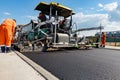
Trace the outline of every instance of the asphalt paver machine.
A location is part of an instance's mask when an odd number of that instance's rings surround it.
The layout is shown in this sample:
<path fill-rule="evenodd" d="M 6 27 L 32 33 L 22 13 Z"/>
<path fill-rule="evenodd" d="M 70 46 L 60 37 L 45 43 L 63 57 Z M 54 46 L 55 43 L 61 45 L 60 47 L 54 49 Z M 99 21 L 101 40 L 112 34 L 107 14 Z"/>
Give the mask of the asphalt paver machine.
<path fill-rule="evenodd" d="M 81 46 L 80 42 L 80 38 L 78 38 L 77 33 L 77 29 L 76 31 L 74 30 L 73 32 L 73 28 L 72 15 L 74 15 L 75 14 L 72 9 L 69 8 L 58 3 L 53 2 L 49 3 L 50 4 L 44 2 L 40 2 L 35 8 L 35 10 L 41 11 L 42 13 L 46 15 L 48 19 L 45 21 L 44 22 L 40 22 L 36 20 L 31 20 L 29 24 L 20 26 L 19 27 L 17 30 L 17 39 L 15 44 L 14 42 L 14 48 L 22 52 L 25 51 L 37 51 L 37 50 L 41 51 L 45 51 L 56 48 L 80 48 Z M 89 48 L 88 44 L 85 44 L 81 47 Z"/>

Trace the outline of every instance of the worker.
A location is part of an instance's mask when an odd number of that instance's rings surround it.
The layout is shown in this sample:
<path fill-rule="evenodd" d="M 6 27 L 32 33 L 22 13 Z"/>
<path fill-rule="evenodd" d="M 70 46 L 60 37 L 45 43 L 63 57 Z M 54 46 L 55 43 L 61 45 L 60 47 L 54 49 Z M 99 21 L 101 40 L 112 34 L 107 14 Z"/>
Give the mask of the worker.
<path fill-rule="evenodd" d="M 0 26 L 0 35 L 1 33 L 0 42 L 1 50 L 4 54 L 6 52 L 7 53 L 11 51 L 11 46 L 14 36 L 15 32 L 16 20 L 14 19 L 5 19 Z"/>
<path fill-rule="evenodd" d="M 66 25 L 67 23 L 66 24 L 67 20 L 66 18 L 64 19 L 63 20 L 59 22 L 59 32 L 63 33 L 67 33 L 68 29 L 66 26 L 68 25 Z"/>
<path fill-rule="evenodd" d="M 47 18 L 46 15 L 42 12 L 40 12 L 38 16 L 38 21 L 39 23 L 44 22 L 48 19 Z M 46 24 L 39 27 L 42 29 L 43 28 L 46 28 Z"/>
<path fill-rule="evenodd" d="M 0 53 L 1 51 L 1 45 L 0 47 Z M 1 32 L 1 27 L 0 29 Z M 1 26 L 1 23 L 0 25 Z"/>
<path fill-rule="evenodd" d="M 106 36 L 105 32 L 102 32 L 102 42 L 101 47 L 105 47 L 106 41 Z"/>
<path fill-rule="evenodd" d="M 41 22 L 43 22 L 47 20 L 47 19 L 44 13 L 40 12 L 42 13 L 39 13 L 38 18 Z"/>
<path fill-rule="evenodd" d="M 63 20 L 59 22 L 60 28 L 64 29 L 66 24 L 66 19 L 63 19 Z"/>

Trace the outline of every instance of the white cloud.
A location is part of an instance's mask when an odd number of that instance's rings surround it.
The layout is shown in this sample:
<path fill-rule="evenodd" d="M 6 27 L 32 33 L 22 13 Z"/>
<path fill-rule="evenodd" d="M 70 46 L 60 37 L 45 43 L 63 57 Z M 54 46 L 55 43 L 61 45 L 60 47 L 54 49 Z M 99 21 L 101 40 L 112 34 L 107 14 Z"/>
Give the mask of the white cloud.
<path fill-rule="evenodd" d="M 76 21 L 78 28 L 96 27 L 100 26 L 101 23 L 103 27 L 104 25 L 104 30 L 102 31 L 113 31 L 120 30 L 120 20 L 118 21 L 112 21 L 111 18 L 110 16 L 109 18 L 110 14 L 87 14 L 87 15 L 83 13 L 78 13 L 72 17 L 74 18 L 73 19 L 75 23 Z M 90 31 L 84 31 L 80 33 L 83 35 L 93 35 L 97 32 L 99 32 L 99 30 L 94 30 Z"/>
<path fill-rule="evenodd" d="M 4 12 L 4 15 L 12 15 L 8 12 Z"/>
<path fill-rule="evenodd" d="M 118 2 L 111 2 L 113 3 L 106 4 L 104 5 L 100 3 L 98 5 L 99 7 L 105 10 L 110 11 L 116 10 L 118 6 Z"/>
<path fill-rule="evenodd" d="M 104 5 L 100 3 L 97 5 L 101 8 L 98 10 L 97 9 L 98 12 L 103 11 L 101 12 L 108 11 L 109 16 L 109 20 L 112 21 L 118 21 L 116 22 L 120 21 L 120 5 L 118 5 L 118 2 L 111 2 L 113 3 L 106 4 Z"/>
<path fill-rule="evenodd" d="M 118 5 L 118 3 L 116 2 L 112 2 L 114 3 L 106 4 L 104 7 L 104 9 L 109 11 L 113 11 L 113 10 L 117 9 Z"/>
<path fill-rule="evenodd" d="M 105 24 L 105 28 L 104 31 L 116 31 L 120 30 L 120 22 L 113 21 L 109 21 L 107 22 L 109 23 Z"/>
<path fill-rule="evenodd" d="M 74 16 L 73 17 L 75 22 L 81 27 L 94 27 L 99 25 L 99 24 L 104 22 L 108 20 L 108 14 L 90 14 L 86 15 L 82 13 L 78 13 Z"/>
<path fill-rule="evenodd" d="M 99 7 L 103 7 L 103 4 L 99 3 L 98 5 Z"/>
<path fill-rule="evenodd" d="M 32 19 L 37 19 L 37 17 L 35 16 L 31 16 L 30 15 L 26 16 L 27 18 Z"/>

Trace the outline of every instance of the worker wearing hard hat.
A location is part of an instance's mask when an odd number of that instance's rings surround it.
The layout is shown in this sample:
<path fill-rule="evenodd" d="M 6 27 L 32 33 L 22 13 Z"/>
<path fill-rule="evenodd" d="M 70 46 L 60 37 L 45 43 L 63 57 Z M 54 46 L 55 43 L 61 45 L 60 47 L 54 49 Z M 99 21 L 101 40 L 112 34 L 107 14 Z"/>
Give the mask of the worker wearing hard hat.
<path fill-rule="evenodd" d="M 102 32 L 102 45 L 100 46 L 105 47 L 106 41 L 106 36 L 105 32 Z"/>
<path fill-rule="evenodd" d="M 0 42 L 1 50 L 4 54 L 4 52 L 9 52 L 11 49 L 11 43 L 12 43 L 15 31 L 16 21 L 15 19 L 5 19 L 0 26 L 0 33 L 1 37 L 0 35 Z"/>

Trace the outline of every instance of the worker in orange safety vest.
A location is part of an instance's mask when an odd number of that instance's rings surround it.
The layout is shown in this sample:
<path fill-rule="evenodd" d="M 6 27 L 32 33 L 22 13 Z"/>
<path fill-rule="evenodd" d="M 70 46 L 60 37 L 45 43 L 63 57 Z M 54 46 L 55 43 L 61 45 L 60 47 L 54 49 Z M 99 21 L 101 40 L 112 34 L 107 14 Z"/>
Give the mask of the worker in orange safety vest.
<path fill-rule="evenodd" d="M 16 24 L 16 20 L 14 19 L 5 19 L 0 26 L 0 42 L 1 50 L 4 54 L 5 51 L 6 53 L 11 51 L 11 46 L 14 36 Z"/>
<path fill-rule="evenodd" d="M 106 36 L 105 32 L 102 32 L 102 43 L 101 47 L 105 47 L 106 41 Z"/>

